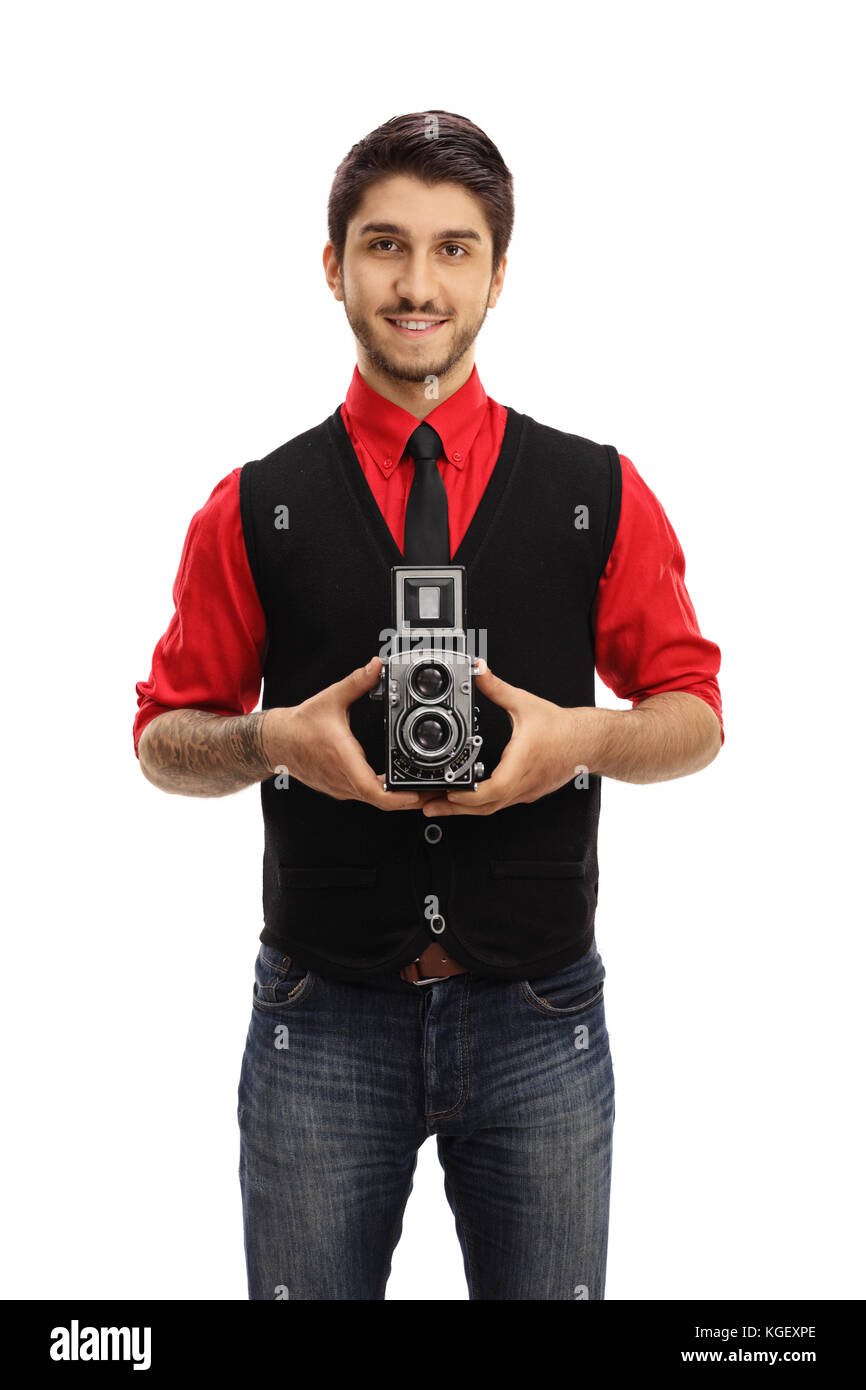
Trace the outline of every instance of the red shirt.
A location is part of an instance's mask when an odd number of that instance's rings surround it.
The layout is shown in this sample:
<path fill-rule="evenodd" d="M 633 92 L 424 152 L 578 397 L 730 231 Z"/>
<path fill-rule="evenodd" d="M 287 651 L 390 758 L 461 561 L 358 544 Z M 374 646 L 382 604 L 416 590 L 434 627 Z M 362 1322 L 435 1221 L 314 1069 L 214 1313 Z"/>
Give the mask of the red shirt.
<path fill-rule="evenodd" d="M 216 485 L 207 501 L 190 521 L 173 590 L 175 613 L 154 650 L 149 678 L 136 684 L 138 710 L 133 729 L 134 749 L 149 721 L 165 710 L 192 707 L 230 716 L 254 711 L 260 700 L 266 623 L 248 563 L 242 532 L 239 503 L 239 468 L 235 468 Z M 594 605 L 596 669 L 605 686 L 633 704 L 662 691 L 685 691 L 703 699 L 723 723 L 718 679 L 720 648 L 702 636 L 686 585 L 684 554 L 662 506 L 626 456 L 620 455 L 623 482 L 620 521 Z M 508 412 L 485 393 L 475 366 L 464 386 L 425 417 L 442 439 L 444 454 L 438 464 L 448 497 L 451 554 L 456 553 L 498 458 Z M 417 417 L 383 398 L 364 381 L 356 365 L 341 413 L 367 481 L 401 552 L 406 504 L 415 469 L 405 445 L 419 423 Z"/>

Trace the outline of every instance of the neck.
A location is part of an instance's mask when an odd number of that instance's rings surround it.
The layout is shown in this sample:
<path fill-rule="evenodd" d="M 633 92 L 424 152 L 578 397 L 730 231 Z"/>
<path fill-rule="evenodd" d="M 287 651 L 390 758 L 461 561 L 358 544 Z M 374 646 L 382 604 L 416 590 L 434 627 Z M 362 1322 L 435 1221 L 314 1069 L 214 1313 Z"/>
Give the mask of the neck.
<path fill-rule="evenodd" d="M 450 370 L 437 378 L 438 392 L 434 397 L 428 399 L 429 384 L 423 381 L 419 382 L 405 381 L 395 378 L 372 363 L 364 349 L 358 346 L 358 370 L 364 382 L 385 399 L 407 411 L 421 421 L 438 406 L 455 394 L 467 381 L 474 368 L 474 350 L 470 348 Z"/>

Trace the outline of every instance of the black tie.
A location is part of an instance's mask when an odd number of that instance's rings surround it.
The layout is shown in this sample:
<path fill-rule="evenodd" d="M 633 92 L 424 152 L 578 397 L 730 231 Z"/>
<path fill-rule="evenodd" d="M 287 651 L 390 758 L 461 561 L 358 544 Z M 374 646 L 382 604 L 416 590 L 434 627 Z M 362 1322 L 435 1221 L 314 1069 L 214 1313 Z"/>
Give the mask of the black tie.
<path fill-rule="evenodd" d="M 423 421 L 411 435 L 405 450 L 414 460 L 414 477 L 407 503 L 405 520 L 403 553 L 406 563 L 414 565 L 449 565 L 450 557 L 447 492 L 436 462 L 444 452 L 441 440 L 433 428 Z"/>

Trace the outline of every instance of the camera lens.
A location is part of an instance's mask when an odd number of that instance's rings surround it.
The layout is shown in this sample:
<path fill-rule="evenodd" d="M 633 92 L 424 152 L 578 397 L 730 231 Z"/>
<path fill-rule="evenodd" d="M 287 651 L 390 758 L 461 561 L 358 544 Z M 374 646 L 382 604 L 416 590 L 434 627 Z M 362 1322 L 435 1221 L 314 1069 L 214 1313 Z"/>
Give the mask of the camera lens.
<path fill-rule="evenodd" d="M 451 674 L 448 668 L 437 662 L 422 662 L 412 669 L 409 680 L 412 692 L 418 699 L 426 702 L 438 700 L 446 695 L 451 685 Z"/>
<path fill-rule="evenodd" d="M 400 746 L 408 757 L 429 767 L 444 765 L 453 756 L 463 737 L 463 724 L 450 709 L 441 707 L 432 708 L 416 705 L 398 725 L 396 735 Z"/>
<path fill-rule="evenodd" d="M 412 731 L 414 739 L 420 748 L 426 752 L 437 752 L 445 745 L 450 736 L 450 730 L 446 722 L 438 716 L 430 714 L 415 722 Z"/>

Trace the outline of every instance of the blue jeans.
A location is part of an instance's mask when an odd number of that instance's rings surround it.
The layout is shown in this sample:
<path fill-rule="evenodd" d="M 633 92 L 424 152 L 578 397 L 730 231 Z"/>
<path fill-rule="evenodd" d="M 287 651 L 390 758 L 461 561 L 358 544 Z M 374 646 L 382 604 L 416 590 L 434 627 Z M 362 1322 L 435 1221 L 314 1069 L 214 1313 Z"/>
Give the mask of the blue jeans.
<path fill-rule="evenodd" d="M 240 1175 L 249 1296 L 253 1300 L 383 1300 L 421 1143 L 435 1132 L 447 1199 L 455 1220 L 471 1300 L 598 1300 L 604 1298 L 614 1110 L 614 1080 L 603 1001 L 604 966 L 594 943 L 580 961 L 542 979 L 504 984 L 467 973 L 424 985 L 406 984 L 405 994 L 337 981 L 306 971 L 276 949 L 262 944 L 256 963 L 253 1005 L 239 1083 Z"/>

